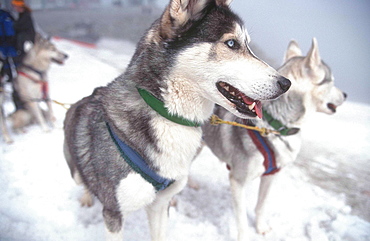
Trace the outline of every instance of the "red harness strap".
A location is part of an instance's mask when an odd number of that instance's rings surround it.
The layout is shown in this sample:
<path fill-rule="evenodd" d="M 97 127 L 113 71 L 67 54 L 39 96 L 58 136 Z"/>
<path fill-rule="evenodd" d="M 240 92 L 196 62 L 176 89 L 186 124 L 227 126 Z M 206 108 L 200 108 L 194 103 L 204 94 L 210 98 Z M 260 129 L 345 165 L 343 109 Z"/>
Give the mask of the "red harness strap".
<path fill-rule="evenodd" d="M 49 88 L 48 83 L 47 81 L 43 81 L 42 85 L 41 89 L 42 87 L 43 98 L 44 100 L 48 100 L 49 98 Z"/>
<path fill-rule="evenodd" d="M 269 145 L 265 138 L 257 131 L 251 130 L 247 130 L 253 142 L 256 146 L 259 151 L 260 151 L 264 158 L 264 160 L 263 164 L 266 170 L 263 175 L 270 175 L 275 173 L 281 170 L 277 167 L 276 162 L 275 155 L 273 150 Z"/>
<path fill-rule="evenodd" d="M 248 129 L 247 131 L 251 138 L 253 142 L 262 155 L 263 155 L 264 159 L 263 165 L 264 165 L 266 171 L 262 174 L 265 175 L 270 175 L 274 174 L 280 170 L 277 166 L 274 152 L 272 148 L 270 146 L 265 138 L 257 131 Z M 226 166 L 230 172 L 231 168 L 228 163 Z"/>
<path fill-rule="evenodd" d="M 43 100 L 47 100 L 49 97 L 49 91 L 48 82 L 44 80 L 40 79 L 37 79 L 30 75 L 24 72 L 20 71 L 18 71 L 18 75 L 21 75 L 31 80 L 36 83 L 41 85 L 41 89 L 43 94 L 42 98 Z"/>

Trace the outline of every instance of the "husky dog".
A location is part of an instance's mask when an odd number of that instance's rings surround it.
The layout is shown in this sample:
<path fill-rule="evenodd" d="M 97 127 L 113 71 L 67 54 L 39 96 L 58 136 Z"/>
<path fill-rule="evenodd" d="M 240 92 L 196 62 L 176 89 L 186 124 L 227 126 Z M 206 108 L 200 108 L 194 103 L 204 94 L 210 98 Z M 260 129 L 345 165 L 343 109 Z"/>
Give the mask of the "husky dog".
<path fill-rule="evenodd" d="M 18 123 L 17 127 L 20 128 L 30 123 L 22 122 L 22 120 L 36 120 L 43 130 L 47 131 L 51 129 L 47 124 L 48 121 L 52 126 L 55 119 L 53 112 L 51 100 L 49 96 L 47 73 L 50 67 L 51 63 L 63 64 L 68 56 L 64 53 L 60 51 L 48 40 L 37 34 L 36 37 L 35 43 L 27 53 L 27 54 L 23 60 L 21 65 L 18 69 L 18 74 L 14 82 L 14 86 L 20 97 L 21 101 L 25 104 L 26 111 L 22 110 L 20 113 L 19 110 L 12 114 L 11 118 L 14 122 Z M 46 120 L 39 105 L 43 100 L 47 105 L 47 111 Z M 33 118 L 25 118 L 25 115 L 31 115 Z"/>
<path fill-rule="evenodd" d="M 288 92 L 277 99 L 272 101 L 263 102 L 264 117 L 261 121 L 253 121 L 256 126 L 271 129 L 275 126 L 282 135 L 267 135 L 264 140 L 270 147 L 275 156 L 276 165 L 275 170 L 267 171 L 265 166 L 263 152 L 259 151 L 251 135 L 245 129 L 229 125 L 216 125 L 207 124 L 203 126 L 204 138 L 205 143 L 219 159 L 227 163 L 230 172 L 229 176 L 238 230 L 238 240 L 245 240 L 248 225 L 246 216 L 245 189 L 246 183 L 256 178 L 261 177 L 258 200 L 256 208 L 256 227 L 258 232 L 263 234 L 269 230 L 264 214 L 265 204 L 271 185 L 277 174 L 273 173 L 295 160 L 300 149 L 301 143 L 301 136 L 299 130 L 310 113 L 317 112 L 331 114 L 335 113 L 337 106 L 341 105 L 346 98 L 346 94 L 334 86 L 334 80 L 330 68 L 321 59 L 315 37 L 307 56 L 302 56 L 301 51 L 295 41 L 290 42 L 286 54 L 284 64 L 277 72 L 291 80 L 292 84 Z M 215 114 L 224 120 L 242 122 L 243 120 L 234 116 L 222 107 L 215 107 Z"/>
<path fill-rule="evenodd" d="M 253 118 L 260 114 L 260 101 L 276 98 L 288 90 L 291 82 L 255 56 L 248 47 L 249 38 L 241 19 L 229 9 L 230 0 L 171 0 L 161 17 L 153 23 L 138 44 L 135 52 L 125 72 L 105 87 L 96 88 L 92 94 L 76 103 L 68 110 L 64 124 L 65 135 L 64 152 L 73 177 L 77 183 L 83 184 L 87 190 L 81 200 L 84 205 L 92 205 L 92 194 L 101 200 L 108 240 L 122 240 L 124 216 L 133 211 L 145 207 L 148 215 L 152 240 L 165 240 L 168 206 L 172 197 L 184 188 L 186 184 L 191 162 L 201 143 L 202 131 L 198 125 L 209 119 L 214 107 L 215 102 L 241 118 Z"/>

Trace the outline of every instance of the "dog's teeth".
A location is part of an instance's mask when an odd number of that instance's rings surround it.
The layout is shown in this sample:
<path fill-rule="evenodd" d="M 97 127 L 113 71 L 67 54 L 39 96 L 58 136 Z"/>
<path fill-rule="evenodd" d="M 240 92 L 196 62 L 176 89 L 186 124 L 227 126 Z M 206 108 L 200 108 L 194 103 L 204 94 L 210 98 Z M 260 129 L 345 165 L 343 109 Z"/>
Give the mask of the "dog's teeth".
<path fill-rule="evenodd" d="M 227 91 L 229 92 L 229 86 L 224 86 L 223 88 Z"/>
<path fill-rule="evenodd" d="M 235 92 L 230 92 L 231 95 L 235 96 Z"/>
<path fill-rule="evenodd" d="M 256 104 L 254 101 L 252 104 L 248 106 L 249 109 L 253 111 L 254 111 L 254 108 Z"/>

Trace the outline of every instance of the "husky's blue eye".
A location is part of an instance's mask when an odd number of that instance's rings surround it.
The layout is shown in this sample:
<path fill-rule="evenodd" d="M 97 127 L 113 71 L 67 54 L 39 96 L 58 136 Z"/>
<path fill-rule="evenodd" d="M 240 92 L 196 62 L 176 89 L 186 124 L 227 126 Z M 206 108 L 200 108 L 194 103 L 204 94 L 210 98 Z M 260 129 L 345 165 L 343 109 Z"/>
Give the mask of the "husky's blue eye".
<path fill-rule="evenodd" d="M 236 46 L 238 46 L 236 41 L 234 39 L 229 39 L 231 40 L 227 40 L 225 43 L 229 48 L 234 49 L 238 47 Z"/>
<path fill-rule="evenodd" d="M 235 41 L 233 40 L 230 40 L 226 41 L 227 46 L 231 48 L 233 48 L 235 45 Z"/>

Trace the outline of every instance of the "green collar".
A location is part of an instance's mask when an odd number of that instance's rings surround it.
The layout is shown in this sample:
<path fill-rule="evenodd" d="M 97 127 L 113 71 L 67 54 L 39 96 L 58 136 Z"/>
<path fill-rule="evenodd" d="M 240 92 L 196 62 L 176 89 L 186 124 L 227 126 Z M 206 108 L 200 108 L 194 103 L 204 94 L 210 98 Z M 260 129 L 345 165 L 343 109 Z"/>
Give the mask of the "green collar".
<path fill-rule="evenodd" d="M 145 90 L 137 87 L 137 89 L 140 95 L 147 104 L 154 110 L 159 114 L 165 118 L 171 121 L 181 125 L 193 127 L 198 127 L 201 125 L 200 123 L 191 121 L 177 115 L 173 115 L 169 113 L 163 102 Z"/>
<path fill-rule="evenodd" d="M 280 132 L 280 135 L 286 136 L 291 135 L 293 135 L 299 132 L 300 129 L 298 128 L 289 128 L 285 126 L 279 121 L 273 118 L 267 111 L 263 110 L 263 119 L 265 119 L 271 127 L 272 126 L 276 131 Z"/>

